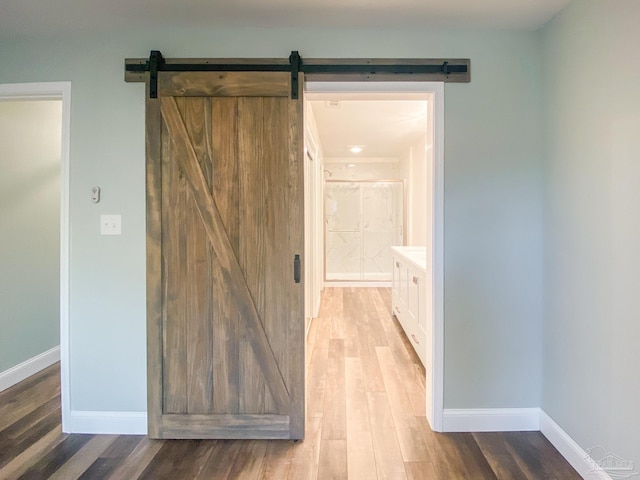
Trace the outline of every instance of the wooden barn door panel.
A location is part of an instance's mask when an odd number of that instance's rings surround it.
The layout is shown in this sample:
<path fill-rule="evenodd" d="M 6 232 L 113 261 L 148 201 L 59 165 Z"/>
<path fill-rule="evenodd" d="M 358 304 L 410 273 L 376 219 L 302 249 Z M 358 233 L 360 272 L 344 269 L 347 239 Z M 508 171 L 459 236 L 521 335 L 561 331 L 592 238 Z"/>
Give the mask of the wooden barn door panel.
<path fill-rule="evenodd" d="M 160 78 L 160 98 L 147 100 L 148 289 L 149 436 L 161 438 L 301 438 L 304 430 L 304 326 L 303 285 L 293 279 L 293 261 L 296 254 L 303 258 L 302 160 L 301 145 L 302 116 L 301 101 L 288 98 L 289 75 L 280 73 L 229 75 L 222 73 L 162 74 Z"/>

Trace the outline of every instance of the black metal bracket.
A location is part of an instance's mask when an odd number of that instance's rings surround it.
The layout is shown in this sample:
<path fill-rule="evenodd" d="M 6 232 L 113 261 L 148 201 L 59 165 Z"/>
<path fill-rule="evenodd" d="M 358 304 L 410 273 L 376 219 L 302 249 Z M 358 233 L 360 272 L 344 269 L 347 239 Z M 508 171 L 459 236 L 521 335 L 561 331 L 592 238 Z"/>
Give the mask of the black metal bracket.
<path fill-rule="evenodd" d="M 307 64 L 303 61 L 298 51 L 292 51 L 288 63 L 284 62 L 271 64 L 265 63 L 198 63 L 167 63 L 159 50 L 152 50 L 148 60 L 143 63 L 126 63 L 125 67 L 127 72 L 139 74 L 149 71 L 149 92 L 150 98 L 158 98 L 158 75 L 160 71 L 173 72 L 237 71 L 248 72 L 291 72 L 291 99 L 299 99 L 300 73 L 319 76 L 340 74 L 351 75 L 372 75 L 379 74 L 392 75 L 396 74 L 408 76 L 432 75 L 443 76 L 446 81 L 460 81 L 456 79 L 450 80 L 450 74 L 468 74 L 469 70 L 468 61 L 461 60 L 452 65 L 448 60 L 441 63 L 417 63 L 413 61 L 403 64 L 396 61 L 385 62 L 340 63 L 332 64 L 323 62 L 314 64 L 312 59 Z M 469 82 L 468 75 L 464 81 Z"/>
<path fill-rule="evenodd" d="M 299 83 L 299 73 L 301 70 L 302 64 L 302 60 L 300 56 L 298 51 L 292 51 L 289 60 L 290 65 L 291 69 L 291 99 L 298 99 Z"/>
<path fill-rule="evenodd" d="M 150 98 L 157 98 L 158 94 L 158 71 L 165 65 L 164 59 L 160 51 L 152 50 L 150 53 L 148 64 L 149 74 L 149 92 Z"/>

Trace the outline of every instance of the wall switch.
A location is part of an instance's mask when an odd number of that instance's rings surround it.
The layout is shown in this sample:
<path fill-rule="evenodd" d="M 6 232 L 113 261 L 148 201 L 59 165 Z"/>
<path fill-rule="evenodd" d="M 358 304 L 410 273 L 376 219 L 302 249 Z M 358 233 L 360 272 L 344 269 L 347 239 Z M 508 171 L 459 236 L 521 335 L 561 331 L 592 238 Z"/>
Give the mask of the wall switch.
<path fill-rule="evenodd" d="M 121 235 L 121 215 L 113 215 L 100 215 L 100 235 Z"/>

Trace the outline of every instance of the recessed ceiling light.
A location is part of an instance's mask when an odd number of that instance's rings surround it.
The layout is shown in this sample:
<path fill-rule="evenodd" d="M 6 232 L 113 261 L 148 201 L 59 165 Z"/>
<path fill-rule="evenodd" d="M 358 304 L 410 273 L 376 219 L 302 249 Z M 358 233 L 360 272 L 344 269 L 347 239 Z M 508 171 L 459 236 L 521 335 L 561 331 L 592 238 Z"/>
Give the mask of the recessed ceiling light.
<path fill-rule="evenodd" d="M 355 167 L 356 165 L 352 163 L 347 165 L 349 167 Z"/>
<path fill-rule="evenodd" d="M 359 153 L 363 151 L 363 148 L 358 146 L 354 146 L 349 149 L 351 153 Z"/>

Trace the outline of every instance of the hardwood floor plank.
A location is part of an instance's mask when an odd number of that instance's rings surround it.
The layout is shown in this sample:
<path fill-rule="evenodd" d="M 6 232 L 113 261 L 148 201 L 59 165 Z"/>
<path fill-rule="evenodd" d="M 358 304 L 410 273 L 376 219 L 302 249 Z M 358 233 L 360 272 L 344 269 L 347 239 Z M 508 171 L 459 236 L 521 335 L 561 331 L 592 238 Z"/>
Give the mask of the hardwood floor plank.
<path fill-rule="evenodd" d="M 273 440 L 268 442 L 262 473 L 259 477 L 262 480 L 269 480 L 286 479 L 288 474 L 294 449 L 294 442 L 287 440 Z"/>
<path fill-rule="evenodd" d="M 357 323 L 358 318 L 361 314 L 357 300 L 357 295 L 349 288 L 335 290 L 342 292 L 342 309 L 341 316 L 343 320 L 345 352 L 345 357 L 360 357 L 360 343 L 358 338 Z"/>
<path fill-rule="evenodd" d="M 57 396 L 51 400 L 11 425 L 0 433 L 0 468 L 8 463 L 40 438 L 60 424 L 61 421 L 59 408 L 60 398 Z"/>
<path fill-rule="evenodd" d="M 22 480 L 29 480 L 48 479 L 94 437 L 91 435 L 64 435 L 62 441 L 49 451 L 19 477 Z"/>
<path fill-rule="evenodd" d="M 319 463 L 318 470 L 318 478 L 324 480 L 345 480 L 348 478 L 347 467 L 347 440 L 335 439 L 324 440 L 324 438 L 321 442 Z"/>
<path fill-rule="evenodd" d="M 340 339 L 344 340 L 346 338 L 345 317 L 343 312 L 344 306 L 344 299 L 343 295 L 344 289 L 338 288 L 333 288 L 331 295 L 331 304 L 330 308 L 331 316 L 331 331 L 330 338 L 335 339 Z"/>
<path fill-rule="evenodd" d="M 229 477 L 230 478 L 241 480 L 258 480 L 263 470 L 267 445 L 266 441 L 247 440 L 242 441 L 239 453 L 234 462 Z"/>
<path fill-rule="evenodd" d="M 376 463 L 371 434 L 369 410 L 364 385 L 361 361 L 359 358 L 345 358 L 346 405 L 347 433 L 347 460 L 348 476 L 353 479 L 372 480 L 377 479 L 376 469 L 371 467 Z"/>
<path fill-rule="evenodd" d="M 56 361 L 56 363 L 34 374 L 15 385 L 12 386 L 0 392 L 0 405 L 4 405 L 19 397 L 22 393 L 36 389 L 43 389 L 43 384 L 46 379 L 54 379 L 55 382 L 59 383 L 60 367 L 60 363 Z"/>
<path fill-rule="evenodd" d="M 134 435 L 122 435 L 117 437 L 114 441 L 93 463 L 89 468 L 85 470 L 79 478 L 81 480 L 103 480 L 109 477 L 110 475 L 136 447 L 141 441 L 143 437 Z"/>
<path fill-rule="evenodd" d="M 65 438 L 61 431 L 61 425 L 57 426 L 22 452 L 7 464 L 0 469 L 0 479 L 13 479 L 18 478 L 48 452 L 52 450 L 57 445 Z"/>
<path fill-rule="evenodd" d="M 242 442 L 237 440 L 217 440 L 214 444 L 210 455 L 197 477 L 199 479 L 205 480 L 216 479 L 224 479 L 228 478 L 234 463 L 239 454 Z"/>
<path fill-rule="evenodd" d="M 292 455 L 291 464 L 289 471 L 288 480 L 316 480 L 318 477 L 318 470 L 321 441 L 322 427 L 322 418 L 311 418 L 307 420 L 304 440 L 296 444 Z"/>
<path fill-rule="evenodd" d="M 346 440 L 346 416 L 345 393 L 345 374 L 344 341 L 341 339 L 330 339 L 329 344 L 329 352 L 322 420 L 322 436 L 323 440 L 334 439 L 341 439 Z"/>
<path fill-rule="evenodd" d="M 60 381 L 58 376 L 52 374 L 44 377 L 41 383 L 35 384 L 32 388 L 22 389 L 17 385 L 6 391 L 8 392 L 16 387 L 16 396 L 5 396 L 5 400 L 0 403 L 0 432 L 30 413 L 35 409 L 46 403 L 53 397 L 60 395 Z"/>
<path fill-rule="evenodd" d="M 76 480 L 84 473 L 113 442 L 117 437 L 114 435 L 97 435 L 92 438 L 75 454 L 50 476 L 50 480 Z"/>
<path fill-rule="evenodd" d="M 397 438 L 396 430 L 386 393 L 382 392 L 367 392 L 370 421 L 372 437 L 376 461 L 377 474 L 379 479 L 402 478 L 406 478 L 404 463 Z"/>
<path fill-rule="evenodd" d="M 110 480 L 120 480 L 137 479 L 147 467 L 152 460 L 161 448 L 165 442 L 161 440 L 152 440 L 147 437 L 141 440 L 124 460 L 122 464 L 117 467 L 107 478 Z"/>
<path fill-rule="evenodd" d="M 405 462 L 405 468 L 408 480 L 440 480 L 441 477 L 438 477 L 435 471 L 431 462 Z"/>
<path fill-rule="evenodd" d="M 396 365 L 393 355 L 389 347 L 375 347 L 378 357 L 391 410 L 404 462 L 430 462 L 431 460 L 421 429 L 411 407 L 403 382 L 399 373 L 399 369 Z"/>
<path fill-rule="evenodd" d="M 504 443 L 502 434 L 495 432 L 486 432 L 484 433 L 474 433 L 473 436 L 480 449 L 492 468 L 496 476 L 501 480 L 514 480 L 528 478 L 516 462 Z"/>

